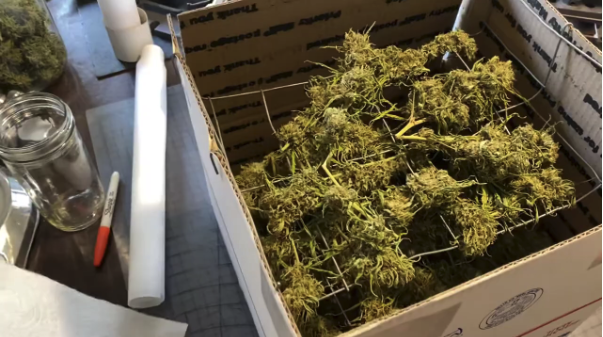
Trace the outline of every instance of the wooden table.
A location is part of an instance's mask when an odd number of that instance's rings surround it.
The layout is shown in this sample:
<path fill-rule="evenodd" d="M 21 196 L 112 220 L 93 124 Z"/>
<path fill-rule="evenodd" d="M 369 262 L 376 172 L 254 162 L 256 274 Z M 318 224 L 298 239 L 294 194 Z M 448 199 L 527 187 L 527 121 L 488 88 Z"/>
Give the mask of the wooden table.
<path fill-rule="evenodd" d="M 86 294 L 125 306 L 127 302 L 126 284 L 120 266 L 115 246 L 110 241 L 103 265 L 98 269 L 93 267 L 93 253 L 98 227 L 98 223 L 85 230 L 74 233 L 66 233 L 54 228 L 46 220 L 41 220 L 32 246 L 27 269 L 46 276 Z M 50 87 L 48 91 L 62 98 L 70 107 L 75 117 L 77 127 L 90 154 L 95 158 L 85 114 L 86 110 L 133 97 L 135 76 L 134 71 L 125 72 L 99 81 L 94 75 L 86 40 L 82 28 L 83 23 L 78 12 L 76 0 L 52 0 L 48 4 L 66 46 L 68 54 L 68 63 L 65 73 L 59 81 Z M 171 62 L 167 62 L 168 74 L 168 86 L 179 82 L 174 68 Z"/>

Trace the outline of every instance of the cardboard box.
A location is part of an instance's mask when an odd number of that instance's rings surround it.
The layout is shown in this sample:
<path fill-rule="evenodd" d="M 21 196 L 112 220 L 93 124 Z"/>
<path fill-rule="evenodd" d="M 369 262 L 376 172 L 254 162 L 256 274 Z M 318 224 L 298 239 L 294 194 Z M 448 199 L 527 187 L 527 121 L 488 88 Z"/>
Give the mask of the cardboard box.
<path fill-rule="evenodd" d="M 275 87 L 303 82 L 323 71 L 306 60 L 328 63 L 334 55 L 333 50 L 318 47 L 340 43 L 346 31 L 374 25 L 370 38 L 377 45 L 411 45 L 427 41 L 437 34 L 457 27 L 475 35 L 481 53 L 488 58 L 495 55 L 514 61 L 518 71 L 517 87 L 524 97 L 534 97 L 531 108 L 519 107 L 538 126 L 543 124 L 535 112 L 556 122 L 559 135 L 568 141 L 563 143 L 559 162 L 565 174 L 576 182 L 578 196 L 594 191 L 574 209 L 561 213 L 548 224 L 554 237 L 565 241 L 376 321 L 347 332 L 344 336 L 415 336 L 419 337 L 486 336 L 565 336 L 600 305 L 601 297 L 601 103 L 601 53 L 576 30 L 569 31 L 562 16 L 544 0 L 258 0 L 245 0 L 178 15 L 183 43 L 174 38 L 175 64 L 181 75 L 199 152 L 210 190 L 212 203 L 223 237 L 260 336 L 296 336 L 298 332 L 275 286 L 251 217 L 233 177 L 233 171 L 243 162 L 257 160 L 277 147 L 268 118 L 280 117 L 279 126 L 290 117 L 289 111 L 307 103 L 301 85 L 271 91 Z M 226 96 L 230 98 L 210 101 L 204 97 Z"/>

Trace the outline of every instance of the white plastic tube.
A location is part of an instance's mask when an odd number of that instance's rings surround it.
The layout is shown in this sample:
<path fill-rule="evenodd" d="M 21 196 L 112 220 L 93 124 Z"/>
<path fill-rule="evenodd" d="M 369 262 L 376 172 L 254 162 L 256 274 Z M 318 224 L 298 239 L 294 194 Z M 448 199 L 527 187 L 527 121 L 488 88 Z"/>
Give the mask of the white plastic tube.
<path fill-rule="evenodd" d="M 146 308 L 156 306 L 163 302 L 165 294 L 165 165 L 167 122 L 166 73 L 163 50 L 155 45 L 147 45 L 143 49 L 136 68 L 135 110 L 131 209 L 128 296 L 128 305 L 133 308 Z"/>
<path fill-rule="evenodd" d="M 104 25 L 108 28 L 115 30 L 120 30 L 130 28 L 141 24 L 137 8 L 136 1 L 134 0 L 98 0 L 98 3 L 103 15 Z"/>

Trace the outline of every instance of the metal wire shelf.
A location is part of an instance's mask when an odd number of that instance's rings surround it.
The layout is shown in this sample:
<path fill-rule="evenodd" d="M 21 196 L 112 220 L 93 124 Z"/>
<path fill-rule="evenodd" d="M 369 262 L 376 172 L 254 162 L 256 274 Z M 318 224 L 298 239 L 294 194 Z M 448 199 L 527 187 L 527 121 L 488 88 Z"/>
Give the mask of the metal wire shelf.
<path fill-rule="evenodd" d="M 552 67 L 563 42 L 581 54 L 595 65 L 601 68 L 601 64 L 569 41 L 559 33 L 553 29 L 536 14 L 522 1 L 529 12 L 551 31 L 556 34 L 559 38 L 551 63 L 544 81 L 540 81 L 536 75 L 518 58 L 513 53 L 489 25 L 484 21 L 481 30 L 471 36 L 478 36 L 487 29 L 491 35 L 495 37 L 504 48 L 524 69 L 540 87 L 531 97 L 513 105 L 497 110 L 498 114 L 504 113 L 522 106 L 527 105 L 545 90 L 552 71 Z M 269 125 L 275 134 L 276 130 L 272 122 L 265 93 L 278 90 L 308 85 L 307 81 L 267 89 L 263 89 L 237 94 L 214 97 L 204 97 L 210 104 L 219 139 L 219 145 L 224 154 L 226 154 L 224 144 L 213 101 L 252 95 L 261 95 L 263 105 Z M 330 291 L 318 300 L 322 301 L 333 297 L 341 311 L 337 316 L 343 315 L 347 326 L 353 325 L 346 313 L 353 308 L 344 309 L 337 295 L 347 291 L 358 284 L 348 284 L 334 256 L 331 258 L 338 275 L 343 282 L 343 287 L 336 289 L 327 278 L 326 282 Z M 576 200 L 576 204 L 580 202 L 598 190 L 602 187 L 602 181 L 598 173 L 560 133 L 556 131 L 556 136 L 570 152 L 584 164 L 592 174 L 595 186 Z M 461 247 L 458 238 L 440 214 L 442 224 L 453 239 L 454 245 L 440 249 L 414 254 L 408 258 L 417 262 L 423 257 L 452 251 Z M 497 236 L 511 232 L 516 229 L 533 223 L 540 219 L 553 215 L 562 210 L 569 208 L 571 206 L 563 206 L 551 210 L 541 215 L 537 219 L 533 218 L 505 228 L 497 232 Z M 546 118 L 535 109 L 530 106 L 536 117 L 548 127 L 551 118 Z M 323 253 L 331 248 L 319 227 L 316 227 L 325 249 L 320 248 Z M 467 70 L 471 70 L 469 65 L 459 54 L 454 54 Z M 394 143 L 396 139 L 386 121 L 382 120 Z M 567 23 L 560 32 L 564 33 L 567 29 L 572 30 L 572 23 Z M 259 186 L 242 191 L 247 191 L 263 187 Z M 412 168 L 408 166 L 410 172 L 414 174 Z M 553 128 L 557 129 L 555 124 Z"/>

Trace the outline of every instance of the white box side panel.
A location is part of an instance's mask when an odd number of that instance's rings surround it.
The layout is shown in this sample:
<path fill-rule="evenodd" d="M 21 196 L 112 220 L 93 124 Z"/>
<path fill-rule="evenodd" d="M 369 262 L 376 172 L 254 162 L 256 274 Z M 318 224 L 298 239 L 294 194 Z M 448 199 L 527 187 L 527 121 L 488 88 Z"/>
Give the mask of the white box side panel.
<path fill-rule="evenodd" d="M 181 77 L 196 141 L 208 184 L 212 205 L 223 238 L 243 292 L 260 336 L 271 337 L 278 337 L 296 336 L 288 320 L 284 309 L 273 287 L 262 266 L 260 254 L 255 244 L 254 237 L 233 188 L 216 156 L 210 152 L 210 132 L 202 110 L 196 99 L 195 92 L 181 63 L 177 58 L 176 63 Z M 266 292 L 266 288 L 273 291 Z"/>
<path fill-rule="evenodd" d="M 601 176 L 601 53 L 575 30 L 569 35 L 569 26 L 564 30 L 567 22 L 544 0 L 495 0 L 487 3 L 495 4 L 481 18 L 477 19 L 476 9 L 467 14 L 471 28 L 460 25 L 471 33 L 476 33 L 476 21 L 483 31 L 476 38 L 481 43 L 484 36 L 494 40 L 499 39 L 505 47 L 511 50 L 512 54 L 505 52 L 504 48 L 498 48 L 497 52 L 515 59 L 527 66 L 540 83 L 531 80 L 535 92 L 543 83 L 545 87 L 535 99 L 533 103 L 539 112 L 552 117 L 554 121 L 561 122 L 558 127 L 562 134 L 578 152 L 595 170 Z M 527 92 L 522 92 L 526 98 L 530 97 Z M 493 32 L 496 37 L 491 36 Z"/>
<path fill-rule="evenodd" d="M 435 325 L 443 319 L 451 323 L 437 336 L 447 337 L 458 336 L 485 337 L 533 336 L 545 336 L 548 332 L 564 326 L 568 320 L 576 324 L 557 330 L 570 331 L 576 327 L 596 309 L 601 299 L 602 272 L 601 267 L 601 227 L 580 235 L 570 242 L 556 246 L 513 264 L 511 264 L 438 295 L 392 318 L 366 325 L 345 335 L 349 337 L 388 337 L 399 336 L 398 331 L 405 331 L 404 337 L 426 337 L 425 328 L 420 323 L 425 323 L 422 318 L 430 317 L 434 319 L 430 324 Z"/>
<path fill-rule="evenodd" d="M 499 56 L 504 60 L 511 60 L 516 70 L 516 87 L 525 98 L 535 97 L 530 103 L 531 108 L 526 105 L 510 111 L 529 116 L 533 124 L 538 128 L 544 127 L 544 121 L 550 121 L 550 125 L 554 124 L 559 136 L 560 152 L 557 166 L 563 169 L 564 177 L 578 183 L 575 188 L 577 198 L 590 193 L 589 197 L 577 203 L 576 207 L 559 215 L 554 221 L 565 224 L 577 234 L 601 223 L 601 191 L 600 187 L 601 161 L 599 144 L 601 140 L 601 115 L 592 106 L 598 106 L 601 95 L 601 69 L 571 47 L 554 32 L 552 27 L 562 27 L 565 21 L 548 5 L 543 5 L 536 0 L 505 0 L 483 2 L 465 1 L 462 8 L 466 8 L 464 19 L 456 23 L 471 33 L 481 32 L 475 36 L 480 52 L 486 57 Z M 600 55 L 591 44 L 575 32 L 572 41 L 589 53 L 600 59 Z M 534 77 L 547 85 L 543 90 Z M 573 117 L 568 114 L 569 110 L 579 112 Z M 553 67 L 546 82 L 549 72 L 549 64 Z M 540 21 L 543 16 L 549 19 L 544 22 Z M 541 8 L 536 12 L 532 12 L 532 8 Z M 559 45 L 556 57 L 552 58 Z"/>

